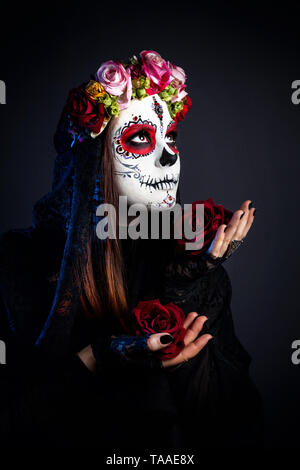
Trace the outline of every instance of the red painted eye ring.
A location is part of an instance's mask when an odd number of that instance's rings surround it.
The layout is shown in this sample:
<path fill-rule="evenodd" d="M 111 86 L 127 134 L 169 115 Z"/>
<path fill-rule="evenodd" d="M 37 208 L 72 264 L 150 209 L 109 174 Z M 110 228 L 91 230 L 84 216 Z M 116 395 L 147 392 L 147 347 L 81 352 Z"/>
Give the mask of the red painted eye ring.
<path fill-rule="evenodd" d="M 152 151 L 155 147 L 155 143 L 156 139 L 155 140 L 156 129 L 152 126 L 148 124 L 132 124 L 124 130 L 121 136 L 121 144 L 124 150 L 136 154 L 146 154 Z M 130 142 L 131 138 L 138 135 L 143 131 L 149 135 L 150 142 L 144 143 L 143 144 Z"/>
<path fill-rule="evenodd" d="M 166 138 L 170 133 L 176 133 L 177 136 L 177 124 L 174 122 L 173 122 L 168 129 L 166 134 Z M 175 144 L 168 144 L 172 151 L 176 152 L 174 153 L 179 153 L 179 151 L 176 146 L 176 142 L 173 143 Z"/>
<path fill-rule="evenodd" d="M 177 135 L 177 123 L 175 122 L 173 122 L 169 127 L 167 130 L 166 136 L 167 135 L 171 132 L 176 132 Z"/>

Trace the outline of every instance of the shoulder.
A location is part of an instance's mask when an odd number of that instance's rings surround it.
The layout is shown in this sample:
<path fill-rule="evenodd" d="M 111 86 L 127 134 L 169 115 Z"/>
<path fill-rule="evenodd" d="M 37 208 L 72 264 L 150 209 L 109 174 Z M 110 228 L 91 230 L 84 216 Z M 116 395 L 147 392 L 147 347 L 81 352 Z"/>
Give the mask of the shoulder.
<path fill-rule="evenodd" d="M 30 272 L 39 272 L 40 274 L 50 272 L 56 269 L 60 264 L 61 257 L 63 252 L 64 238 L 59 233 L 53 232 L 41 232 L 32 227 L 24 229 L 15 229 L 5 232 L 0 235 L 0 272 L 11 272 L 22 273 L 23 271 Z"/>
<path fill-rule="evenodd" d="M 5 317 L 9 321 L 10 329 L 14 332 L 23 332 L 25 336 L 35 335 L 40 329 L 52 298 L 55 285 L 48 280 L 51 264 L 53 261 L 51 254 L 48 249 L 49 242 L 34 231 L 33 227 L 26 229 L 14 229 L 1 234 L 0 239 L 0 297 L 1 309 L 0 316 Z"/>
<path fill-rule="evenodd" d="M 32 229 L 31 228 L 27 229 L 16 229 L 5 232 L 0 235 L 0 269 L 5 270 L 11 268 L 20 266 L 25 263 L 29 263 L 32 258 Z"/>
<path fill-rule="evenodd" d="M 28 275 L 24 274 L 28 271 L 32 258 L 31 251 L 31 229 L 10 230 L 0 235 L 0 321 L 1 329 L 7 330 L 9 324 L 10 329 L 14 332 L 15 328 L 12 312 L 16 303 L 20 297 L 19 293 L 20 289 L 19 286 L 24 284 Z"/>

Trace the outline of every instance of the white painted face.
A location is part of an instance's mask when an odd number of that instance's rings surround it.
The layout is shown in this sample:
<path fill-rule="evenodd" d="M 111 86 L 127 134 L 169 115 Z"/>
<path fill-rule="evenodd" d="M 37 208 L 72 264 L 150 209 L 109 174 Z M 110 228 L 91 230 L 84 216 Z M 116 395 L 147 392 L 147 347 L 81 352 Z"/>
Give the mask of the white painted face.
<path fill-rule="evenodd" d="M 176 202 L 176 193 L 178 185 L 180 172 L 180 159 L 176 144 L 176 138 L 177 132 L 176 123 L 170 116 L 167 105 L 158 95 L 151 95 L 141 100 L 135 99 L 131 101 L 129 107 L 121 111 L 118 117 L 112 119 L 112 143 L 114 158 L 115 172 L 117 179 L 119 195 L 127 196 L 128 204 L 141 203 L 153 208 L 164 209 L 174 206 Z"/>

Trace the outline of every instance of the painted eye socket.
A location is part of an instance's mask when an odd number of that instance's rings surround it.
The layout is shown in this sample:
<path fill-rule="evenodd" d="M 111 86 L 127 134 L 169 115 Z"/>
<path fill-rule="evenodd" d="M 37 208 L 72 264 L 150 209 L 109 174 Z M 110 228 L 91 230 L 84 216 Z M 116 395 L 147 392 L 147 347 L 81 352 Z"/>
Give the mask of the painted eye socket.
<path fill-rule="evenodd" d="M 124 130 L 121 136 L 121 144 L 124 150 L 131 153 L 144 155 L 149 153 L 153 151 L 155 147 L 155 137 L 156 129 L 152 126 L 148 124 L 133 124 Z"/>
<path fill-rule="evenodd" d="M 174 124 L 172 124 L 169 128 L 165 138 L 166 138 L 167 143 L 171 149 L 172 150 L 176 153 L 179 153 L 179 151 L 176 146 L 177 130 L 176 125 Z"/>

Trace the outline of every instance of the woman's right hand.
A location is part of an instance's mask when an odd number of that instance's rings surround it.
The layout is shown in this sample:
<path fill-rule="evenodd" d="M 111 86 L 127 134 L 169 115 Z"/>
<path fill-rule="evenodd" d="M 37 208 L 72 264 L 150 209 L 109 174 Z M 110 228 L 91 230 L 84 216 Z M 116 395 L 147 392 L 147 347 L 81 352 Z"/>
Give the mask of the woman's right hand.
<path fill-rule="evenodd" d="M 145 368 L 165 368 L 185 362 L 197 355 L 204 347 L 212 337 L 210 334 L 205 334 L 197 338 L 202 329 L 207 317 L 202 315 L 201 317 L 195 312 L 190 312 L 187 316 L 183 325 L 186 330 L 184 339 L 185 347 L 178 355 L 171 359 L 164 360 L 159 358 L 154 352 L 161 350 L 170 344 L 172 340 L 171 334 L 161 333 L 150 334 L 143 336 L 135 336 L 125 335 L 101 337 L 99 341 L 85 348 L 77 354 L 79 357 L 90 370 L 94 372 L 98 366 L 112 359 L 125 366 L 137 366 Z"/>
<path fill-rule="evenodd" d="M 207 317 L 203 315 L 199 315 L 195 312 L 190 312 L 187 316 L 183 325 L 186 330 L 184 341 L 185 347 L 178 355 L 173 358 L 162 361 L 162 366 L 166 368 L 177 365 L 183 362 L 186 362 L 196 356 L 206 345 L 212 338 L 212 335 L 208 334 L 204 334 L 197 338 L 202 329 Z"/>

